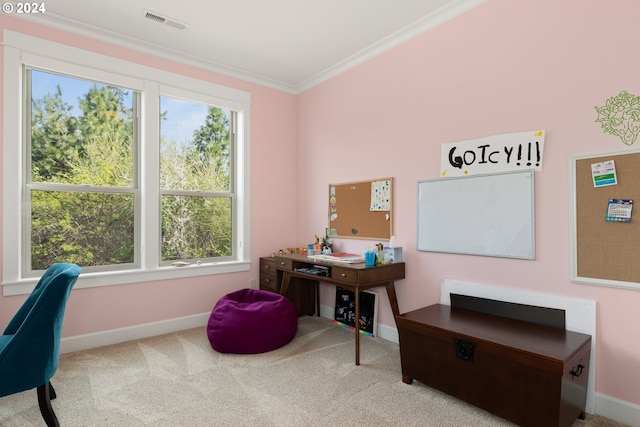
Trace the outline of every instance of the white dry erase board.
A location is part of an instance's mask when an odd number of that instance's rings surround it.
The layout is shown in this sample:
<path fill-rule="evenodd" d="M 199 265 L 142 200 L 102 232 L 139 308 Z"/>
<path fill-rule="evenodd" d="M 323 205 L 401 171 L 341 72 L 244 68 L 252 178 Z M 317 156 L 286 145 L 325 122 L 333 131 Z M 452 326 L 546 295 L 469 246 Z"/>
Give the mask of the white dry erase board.
<path fill-rule="evenodd" d="M 417 249 L 421 251 L 440 252 L 525 259 L 535 259 L 534 182 L 534 171 L 517 172 L 418 181 L 417 222 Z"/>

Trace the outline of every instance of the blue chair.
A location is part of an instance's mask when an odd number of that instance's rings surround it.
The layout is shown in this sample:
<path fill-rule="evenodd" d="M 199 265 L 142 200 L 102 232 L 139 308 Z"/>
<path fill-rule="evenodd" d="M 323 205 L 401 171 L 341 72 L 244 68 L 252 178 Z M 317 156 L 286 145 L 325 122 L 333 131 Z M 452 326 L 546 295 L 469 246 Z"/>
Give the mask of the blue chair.
<path fill-rule="evenodd" d="M 30 295 L 9 323 L 0 339 L 0 397 L 36 388 L 40 410 L 47 426 L 59 426 L 57 418 L 52 408 L 50 400 L 55 399 L 56 395 L 50 381 L 57 369 L 63 320 L 66 304 L 72 288 L 81 272 L 80 267 L 67 263 L 56 263 L 47 269 Z"/>

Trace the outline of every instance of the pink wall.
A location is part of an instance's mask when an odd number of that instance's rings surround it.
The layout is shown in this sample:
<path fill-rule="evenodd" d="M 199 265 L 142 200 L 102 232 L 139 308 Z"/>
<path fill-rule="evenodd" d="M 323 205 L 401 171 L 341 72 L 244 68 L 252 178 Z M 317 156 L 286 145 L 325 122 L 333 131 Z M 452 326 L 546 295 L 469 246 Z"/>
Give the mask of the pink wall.
<path fill-rule="evenodd" d="M 407 265 L 407 278 L 396 285 L 401 312 L 438 302 L 441 282 L 449 278 L 596 300 L 598 320 L 596 392 L 640 405 L 636 384 L 640 383 L 640 344 L 628 338 L 637 336 L 636 325 L 640 324 L 640 292 L 574 284 L 569 281 L 569 206 L 568 157 L 573 154 L 624 148 L 618 138 L 602 133 L 593 108 L 623 90 L 640 95 L 638 80 L 640 61 L 635 54 L 640 33 L 636 22 L 640 12 L 640 2 L 617 0 L 613 11 L 610 1 L 493 0 L 297 97 L 239 80 L 42 27 L 0 14 L 0 29 L 7 28 L 248 91 L 252 94 L 251 161 L 251 237 L 253 261 L 277 248 L 304 244 L 326 227 L 326 194 L 328 184 L 390 176 L 394 177 L 394 229 Z M 416 224 L 416 181 L 439 176 L 440 144 L 491 135 L 545 128 L 546 132 L 544 170 L 536 174 L 537 260 L 527 261 L 417 252 L 415 248 Z M 250 272 L 189 279 L 74 290 L 67 313 L 64 335 L 72 336 L 206 312 L 225 293 L 246 286 L 259 275 L 256 261 Z M 25 297 L 0 297 L 0 325 L 6 324 Z M 380 292 L 380 322 L 394 326 L 385 293 Z M 336 242 L 340 249 L 360 251 L 371 242 L 345 239 Z M 322 304 L 330 304 L 332 288 L 322 287 Z"/>
<path fill-rule="evenodd" d="M 326 193 L 328 184 L 394 176 L 394 234 L 404 249 L 407 277 L 396 285 L 401 313 L 440 301 L 440 284 L 445 278 L 524 289 L 597 301 L 597 345 L 596 392 L 639 404 L 640 343 L 635 339 L 640 321 L 640 292 L 570 283 L 569 279 L 569 155 L 626 148 L 618 138 L 602 133 L 594 107 L 623 90 L 640 96 L 640 58 L 638 52 L 640 3 L 632 1 L 528 1 L 492 0 L 378 57 L 300 95 L 298 101 L 298 199 L 298 236 L 302 244 L 324 229 L 326 221 Z M 535 130 L 546 129 L 543 171 L 536 174 L 536 261 L 416 252 L 416 181 L 439 177 L 440 144 L 505 133 Z M 338 249 L 359 251 L 371 242 L 343 239 L 336 242 Z M 380 322 L 394 326 L 386 295 L 381 291 Z M 332 288 L 322 288 L 323 303 L 330 301 Z"/>
<path fill-rule="evenodd" d="M 258 279 L 259 270 L 256 258 L 277 248 L 294 245 L 296 232 L 296 201 L 295 168 L 285 167 L 295 162 L 296 97 L 292 95 L 185 65 L 39 26 L 1 14 L 0 19 L 0 30 L 9 29 L 92 51 L 243 90 L 251 93 L 251 207 L 251 258 L 253 262 L 250 272 L 183 279 L 73 290 L 65 317 L 64 336 L 74 336 L 208 312 L 220 297 L 233 290 L 249 287 L 251 279 Z M 0 331 L 6 325 L 26 297 L 0 297 Z M 269 215 L 273 210 L 275 199 L 278 203 L 277 215 Z"/>

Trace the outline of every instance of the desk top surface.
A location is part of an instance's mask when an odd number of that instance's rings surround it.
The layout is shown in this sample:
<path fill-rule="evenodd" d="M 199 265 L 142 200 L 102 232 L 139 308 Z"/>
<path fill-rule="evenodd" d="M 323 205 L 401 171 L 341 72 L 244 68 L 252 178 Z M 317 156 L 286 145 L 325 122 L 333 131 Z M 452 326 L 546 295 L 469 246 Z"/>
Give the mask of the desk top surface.
<path fill-rule="evenodd" d="M 285 259 L 308 264 L 320 265 L 324 265 L 332 267 L 336 267 L 360 270 L 366 270 L 382 268 L 393 269 L 400 269 L 404 270 L 404 262 L 367 267 L 364 262 L 356 263 L 352 263 L 337 261 L 322 260 L 310 258 L 304 253 L 277 255 L 276 254 L 275 259 Z"/>

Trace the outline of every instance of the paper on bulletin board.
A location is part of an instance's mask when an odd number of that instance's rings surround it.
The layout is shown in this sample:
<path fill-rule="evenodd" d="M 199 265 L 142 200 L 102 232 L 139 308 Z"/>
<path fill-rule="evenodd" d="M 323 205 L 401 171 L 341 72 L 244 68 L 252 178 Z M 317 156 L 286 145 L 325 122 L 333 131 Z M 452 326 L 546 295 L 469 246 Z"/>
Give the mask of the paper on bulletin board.
<path fill-rule="evenodd" d="M 381 180 L 379 181 L 372 181 L 371 186 L 371 196 L 370 211 L 389 211 L 391 208 L 391 180 Z"/>
<path fill-rule="evenodd" d="M 593 183 L 595 188 L 606 186 L 615 185 L 617 184 L 617 178 L 614 160 L 610 160 L 608 161 L 592 164 L 591 167 Z"/>
<path fill-rule="evenodd" d="M 607 222 L 630 222 L 632 213 L 633 201 L 629 199 L 609 199 L 606 217 Z"/>

